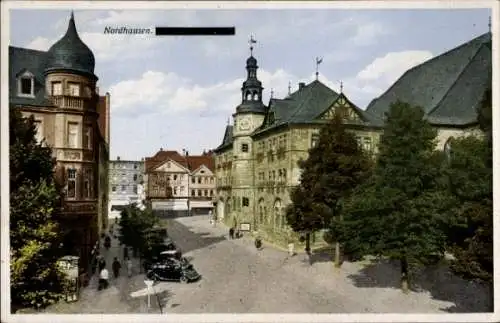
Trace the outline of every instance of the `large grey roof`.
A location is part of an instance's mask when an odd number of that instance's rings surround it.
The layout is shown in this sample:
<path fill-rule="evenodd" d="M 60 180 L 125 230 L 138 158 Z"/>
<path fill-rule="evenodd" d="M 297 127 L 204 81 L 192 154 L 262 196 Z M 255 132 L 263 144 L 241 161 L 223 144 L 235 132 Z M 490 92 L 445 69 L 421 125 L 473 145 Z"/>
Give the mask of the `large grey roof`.
<path fill-rule="evenodd" d="M 368 105 L 367 112 L 383 119 L 391 104 L 398 99 L 415 106 L 420 106 L 424 109 L 427 118 L 432 124 L 459 126 L 477 122 L 477 114 L 476 109 L 487 89 L 491 88 L 492 82 L 491 76 L 492 70 L 491 59 L 491 33 L 487 33 L 423 63 L 407 71 L 383 94 Z"/>
<path fill-rule="evenodd" d="M 61 69 L 65 69 L 77 72 L 81 72 L 87 74 L 94 75 L 95 60 L 94 55 L 87 45 L 81 40 L 77 32 L 73 15 L 72 13 L 65 35 L 48 50 L 48 57 L 47 68 L 48 70 Z"/>
<path fill-rule="evenodd" d="M 53 106 L 46 97 L 45 94 L 45 82 L 44 71 L 46 67 L 47 57 L 47 52 L 10 46 L 9 47 L 9 103 L 15 105 L 48 106 Z M 33 74 L 35 79 L 34 92 L 35 98 L 18 97 L 17 94 L 18 89 L 17 84 L 17 76 L 25 72 L 29 72 Z"/>
<path fill-rule="evenodd" d="M 269 130 L 283 125 L 298 124 L 314 124 L 322 122 L 318 118 L 337 100 L 342 96 L 347 100 L 344 94 L 340 94 L 331 89 L 318 80 L 316 80 L 301 88 L 284 99 L 271 99 L 269 105 L 269 110 L 264 121 L 262 126 L 256 130 L 255 134 L 265 132 Z M 372 115 L 360 109 L 350 102 L 352 107 L 357 111 L 363 121 L 362 125 L 380 126 L 382 122 Z"/>

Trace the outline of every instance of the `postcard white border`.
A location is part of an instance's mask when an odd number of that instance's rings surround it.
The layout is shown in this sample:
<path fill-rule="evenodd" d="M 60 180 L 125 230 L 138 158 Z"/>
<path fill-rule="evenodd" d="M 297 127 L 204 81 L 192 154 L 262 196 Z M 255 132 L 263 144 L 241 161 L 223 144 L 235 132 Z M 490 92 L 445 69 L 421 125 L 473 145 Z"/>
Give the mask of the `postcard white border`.
<path fill-rule="evenodd" d="M 445 1 L 432 0 L 428 1 L 388 1 L 300 2 L 296 1 L 240 2 L 210 2 L 206 1 L 174 2 L 101 1 L 97 2 L 83 1 L 1 1 L 1 95 L 0 142 L 1 160 L 0 186 L 1 224 L 1 299 L 1 322 L 91 322 L 95 321 L 106 322 L 137 322 L 150 321 L 175 322 L 349 322 L 499 322 L 500 294 L 498 278 L 494 283 L 494 313 L 464 314 L 202 314 L 198 315 L 192 314 L 138 315 L 89 315 L 85 314 L 73 315 L 27 315 L 20 314 L 10 315 L 8 248 L 9 232 L 9 207 L 8 188 L 9 184 L 8 165 L 8 50 L 10 34 L 10 26 L 9 13 L 10 9 L 73 9 L 77 10 L 90 9 L 94 10 L 111 9 L 147 9 L 302 9 L 336 8 L 341 9 L 403 9 L 422 8 L 429 9 L 492 8 L 492 47 L 493 110 L 493 132 L 495 136 L 500 125 L 500 52 L 499 43 L 500 1 Z M 494 216 L 494 272 L 496 277 L 500 277 L 499 259 L 500 255 L 499 240 L 497 231 L 500 227 L 499 216 Z M 494 140 L 494 165 L 500 164 L 500 140 Z M 494 189 L 500 184 L 500 171 L 495 171 L 494 176 Z M 500 208 L 494 196 L 494 214 L 499 214 Z"/>

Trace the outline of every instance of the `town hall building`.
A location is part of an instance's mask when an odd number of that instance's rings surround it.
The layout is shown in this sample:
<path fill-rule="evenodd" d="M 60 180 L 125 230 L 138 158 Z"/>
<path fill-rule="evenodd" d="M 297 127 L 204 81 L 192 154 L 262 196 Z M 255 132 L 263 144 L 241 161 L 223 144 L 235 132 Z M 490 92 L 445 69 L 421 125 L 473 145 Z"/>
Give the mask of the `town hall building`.
<path fill-rule="evenodd" d="M 365 150 L 376 156 L 380 137 L 383 131 L 385 113 L 396 99 L 424 108 L 427 120 L 438 129 L 437 149 L 445 149 L 451 138 L 467 134 L 480 134 L 477 119 L 477 109 L 487 89 L 491 89 L 491 33 L 487 33 L 431 59 L 407 71 L 382 95 L 371 102 L 365 110 L 359 109 L 345 93 L 338 93 L 316 79 L 309 84 L 299 83 L 298 89 L 283 99 L 271 98 L 267 106 L 262 100 L 263 87 L 257 76 L 258 66 L 257 61 L 252 52 L 246 63 L 247 77 L 241 88 L 241 103 L 237 106 L 233 115 L 233 124 L 226 126 L 222 142 L 215 150 L 215 174 L 217 181 L 216 216 L 230 226 L 245 227 L 258 234 L 264 239 L 283 245 L 298 238 L 286 224 L 284 208 L 291 202 L 290 197 L 291 188 L 299 183 L 301 171 L 297 162 L 307 159 L 309 150 L 318 140 L 320 127 L 336 113 L 340 113 L 349 130 L 355 133 L 359 143 Z M 312 240 L 320 240 L 320 235 L 315 235 Z"/>

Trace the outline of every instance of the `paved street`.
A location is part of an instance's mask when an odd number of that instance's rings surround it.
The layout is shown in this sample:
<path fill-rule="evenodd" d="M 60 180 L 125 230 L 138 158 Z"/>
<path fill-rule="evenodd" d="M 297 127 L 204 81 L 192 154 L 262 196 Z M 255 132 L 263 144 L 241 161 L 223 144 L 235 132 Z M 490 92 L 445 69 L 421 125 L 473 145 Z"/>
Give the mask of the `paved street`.
<path fill-rule="evenodd" d="M 472 283 L 464 283 L 444 273 L 427 274 L 426 280 L 438 286 L 442 280 L 446 280 L 447 290 L 428 288 L 431 292 L 413 292 L 405 296 L 399 289 L 397 269 L 386 266 L 372 268 L 359 263 L 345 262 L 341 269 L 335 269 L 330 261 L 317 260 L 311 266 L 303 253 L 289 258 L 285 252 L 265 245 L 263 250 L 256 250 L 251 239 L 247 238 L 232 240 L 227 239 L 227 229 L 222 223 L 213 228 L 206 216 L 195 216 L 168 220 L 168 233 L 202 276 L 200 281 L 188 284 L 173 282 L 159 282 L 154 287 L 157 296 L 151 297 L 151 308 L 147 308 L 147 292 L 144 282 L 144 274 L 139 272 L 139 259 L 134 259 L 134 276 L 130 278 L 124 276 L 111 280 L 109 289 L 97 292 L 97 274 L 91 279 L 90 286 L 82 290 L 79 302 L 73 303 L 62 302 L 47 309 L 45 313 L 106 313 L 111 314 L 128 313 L 300 313 L 429 313 L 487 311 L 488 294 Z M 113 246 L 109 251 L 103 250 L 109 270 L 114 256 L 122 260 L 123 250 L 114 239 Z"/>
<path fill-rule="evenodd" d="M 398 288 L 398 275 L 386 268 L 378 269 L 380 272 L 364 276 L 360 274 L 360 264 L 344 263 L 341 269 L 334 269 L 332 262 L 318 261 L 311 266 L 303 254 L 289 258 L 285 252 L 267 246 L 261 251 L 256 250 L 251 239 L 227 240 L 227 227 L 221 224 L 214 228 L 205 216 L 195 216 L 170 220 L 168 233 L 203 276 L 202 280 L 196 283 L 184 285 L 176 283 L 159 283 L 170 290 L 171 294 L 166 303 L 166 311 L 173 313 L 229 313 L 233 312 L 248 313 L 360 313 L 364 312 L 435 313 L 446 311 L 476 311 L 485 310 L 485 300 L 478 297 L 472 285 L 458 286 L 456 280 L 451 281 L 451 296 L 443 297 L 443 292 L 414 292 L 404 296 Z M 433 275 L 432 279 L 442 279 Z M 468 291 L 476 295 L 472 298 Z"/>

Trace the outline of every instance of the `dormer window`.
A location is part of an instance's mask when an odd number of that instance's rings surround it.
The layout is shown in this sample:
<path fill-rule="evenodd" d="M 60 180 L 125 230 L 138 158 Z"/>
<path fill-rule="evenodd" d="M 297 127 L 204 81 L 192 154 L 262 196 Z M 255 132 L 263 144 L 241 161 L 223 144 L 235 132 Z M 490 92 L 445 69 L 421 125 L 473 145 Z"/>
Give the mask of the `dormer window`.
<path fill-rule="evenodd" d="M 18 77 L 18 96 L 25 97 L 34 97 L 34 76 L 31 72 L 26 71 Z"/>
<path fill-rule="evenodd" d="M 62 87 L 62 83 L 60 82 L 52 82 L 52 95 L 55 96 L 59 96 L 63 94 Z"/>
<path fill-rule="evenodd" d="M 80 96 L 80 88 L 79 84 L 75 83 L 68 83 L 69 93 L 70 96 Z"/>

